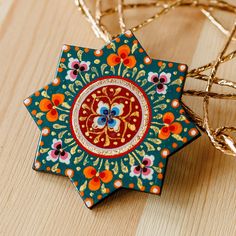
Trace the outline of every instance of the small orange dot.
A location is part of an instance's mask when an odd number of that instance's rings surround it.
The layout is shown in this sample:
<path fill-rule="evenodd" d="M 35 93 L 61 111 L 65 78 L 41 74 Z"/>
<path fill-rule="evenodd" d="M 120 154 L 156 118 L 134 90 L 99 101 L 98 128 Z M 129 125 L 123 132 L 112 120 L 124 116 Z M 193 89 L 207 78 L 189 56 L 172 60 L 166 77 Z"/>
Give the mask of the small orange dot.
<path fill-rule="evenodd" d="M 163 174 L 158 174 L 157 178 L 158 176 L 158 179 L 161 179 L 159 180 L 163 179 Z"/>
<path fill-rule="evenodd" d="M 120 38 L 116 38 L 115 40 L 118 44 L 120 42 Z"/>
<path fill-rule="evenodd" d="M 129 186 L 129 188 L 134 188 L 134 184 L 132 183 L 130 183 Z"/>
<path fill-rule="evenodd" d="M 84 50 L 86 53 L 89 52 L 89 48 L 85 48 Z"/>
<path fill-rule="evenodd" d="M 41 125 L 43 122 L 40 118 L 37 122 L 38 125 Z"/>
<path fill-rule="evenodd" d="M 173 143 L 172 146 L 173 148 L 177 148 L 178 146 L 178 144 L 177 143 Z"/>
<path fill-rule="evenodd" d="M 74 184 L 77 188 L 78 185 L 78 181 L 75 181 Z"/>
<path fill-rule="evenodd" d="M 187 138 L 185 136 L 183 139 L 184 144 L 185 143 L 187 142 Z"/>
<path fill-rule="evenodd" d="M 110 189 L 108 188 L 106 188 L 106 193 L 110 193 Z"/>
<path fill-rule="evenodd" d="M 134 39 L 133 44 L 138 44 L 138 42 L 139 41 L 135 40 Z"/>
<path fill-rule="evenodd" d="M 58 68 L 58 72 L 62 72 L 63 70 L 63 68 Z"/>
<path fill-rule="evenodd" d="M 44 144 L 44 142 L 42 140 L 40 143 L 40 146 L 43 146 Z"/>
<path fill-rule="evenodd" d="M 58 169 L 57 168 L 56 173 L 60 173 L 61 171 L 62 170 Z"/>
<path fill-rule="evenodd" d="M 37 113 L 37 111 L 36 110 L 32 110 L 31 114 L 34 115 L 38 114 Z"/>
<path fill-rule="evenodd" d="M 185 77 L 181 76 L 178 78 L 183 81 L 185 79 L 183 78 Z"/>
<path fill-rule="evenodd" d="M 40 94 L 40 92 L 38 90 L 36 93 L 35 91 L 35 96 L 37 96 L 37 98 Z"/>
<path fill-rule="evenodd" d="M 106 47 L 108 48 L 106 49 L 111 49 L 112 47 L 111 43 L 110 45 L 109 43 Z"/>
<path fill-rule="evenodd" d="M 49 86 L 48 88 L 48 85 L 43 87 L 45 88 L 43 89 L 48 90 Z"/>
<path fill-rule="evenodd" d="M 168 65 L 170 68 L 173 67 L 173 63 L 168 63 Z"/>
<path fill-rule="evenodd" d="M 140 189 L 141 191 L 145 191 L 145 186 L 141 186 Z"/>
<path fill-rule="evenodd" d="M 184 109 L 181 109 L 180 112 L 180 114 L 184 114 L 185 113 Z"/>
<path fill-rule="evenodd" d="M 185 123 L 189 124 L 191 122 L 187 119 L 185 119 Z"/>
<path fill-rule="evenodd" d="M 164 166 L 162 162 L 160 162 L 158 166 L 161 168 L 165 167 Z"/>
<path fill-rule="evenodd" d="M 158 64 L 159 67 L 161 67 L 163 63 L 162 61 L 159 61 Z"/>
<path fill-rule="evenodd" d="M 103 199 L 102 198 L 102 195 L 98 195 L 97 198 L 99 200 Z"/>
<path fill-rule="evenodd" d="M 65 62 L 65 58 L 61 58 L 60 62 L 61 60 L 61 62 Z"/>
<path fill-rule="evenodd" d="M 79 47 L 75 46 L 75 50 L 78 51 L 79 51 Z"/>
<path fill-rule="evenodd" d="M 49 171 L 50 171 L 50 167 L 46 167 L 46 170 Z"/>
<path fill-rule="evenodd" d="M 144 52 L 144 51 L 141 47 L 139 50 L 140 53 Z"/>
<path fill-rule="evenodd" d="M 84 192 L 82 190 L 80 193 L 81 198 L 82 197 L 84 196 Z"/>
<path fill-rule="evenodd" d="M 182 91 L 181 90 L 181 87 L 177 87 L 176 90 L 178 92 Z"/>

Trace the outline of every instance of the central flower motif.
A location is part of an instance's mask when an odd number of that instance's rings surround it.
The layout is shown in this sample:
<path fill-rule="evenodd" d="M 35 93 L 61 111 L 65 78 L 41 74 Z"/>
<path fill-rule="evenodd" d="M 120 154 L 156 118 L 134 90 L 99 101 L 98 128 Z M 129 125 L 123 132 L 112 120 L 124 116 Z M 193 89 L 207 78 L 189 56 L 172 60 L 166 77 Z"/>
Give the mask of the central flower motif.
<path fill-rule="evenodd" d="M 149 104 L 145 94 L 141 89 L 127 79 L 119 77 L 115 77 L 109 76 L 109 78 L 100 78 L 95 82 L 88 85 L 78 96 L 75 100 L 71 115 L 72 119 L 72 126 L 74 133 L 74 137 L 76 137 L 79 144 L 92 154 L 97 156 L 109 158 L 123 155 L 136 147 L 145 136 L 149 127 L 150 123 L 149 124 L 151 114 Z"/>
<path fill-rule="evenodd" d="M 123 114 L 124 104 L 119 103 L 115 103 L 110 106 L 108 103 L 103 103 L 105 102 L 101 101 L 98 103 L 98 107 L 96 112 L 98 115 L 98 117 L 95 117 L 93 123 L 92 127 L 96 129 L 96 128 L 103 129 L 106 125 L 109 129 L 113 129 L 116 132 L 118 132 L 120 128 L 120 122 L 119 116 L 121 116 Z"/>

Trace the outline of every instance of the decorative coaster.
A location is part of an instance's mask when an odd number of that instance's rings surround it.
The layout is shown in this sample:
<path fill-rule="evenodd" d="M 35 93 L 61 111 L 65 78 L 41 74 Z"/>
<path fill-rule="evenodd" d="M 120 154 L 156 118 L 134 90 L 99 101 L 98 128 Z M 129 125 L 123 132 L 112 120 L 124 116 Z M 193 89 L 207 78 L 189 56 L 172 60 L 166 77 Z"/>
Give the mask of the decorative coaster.
<path fill-rule="evenodd" d="M 64 45 L 56 76 L 52 83 L 25 99 L 24 103 L 41 131 L 41 136 L 34 164 L 34 169 L 62 175 L 68 176 L 75 186 L 87 207 L 91 207 L 119 188 L 123 187 L 156 194 L 160 194 L 165 173 L 168 157 L 201 135 L 193 122 L 189 121 L 180 101 L 187 71 L 187 65 L 151 59 L 146 53 L 130 30 L 99 50 Z"/>

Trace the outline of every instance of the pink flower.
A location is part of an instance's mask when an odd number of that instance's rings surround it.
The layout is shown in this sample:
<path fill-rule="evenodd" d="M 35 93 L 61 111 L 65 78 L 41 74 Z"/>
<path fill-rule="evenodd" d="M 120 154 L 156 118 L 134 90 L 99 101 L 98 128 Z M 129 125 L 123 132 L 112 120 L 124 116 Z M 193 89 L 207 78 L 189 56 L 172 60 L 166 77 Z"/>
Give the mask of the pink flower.
<path fill-rule="evenodd" d="M 169 73 L 162 72 L 159 76 L 158 73 L 149 72 L 148 77 L 148 81 L 154 83 L 156 86 L 156 90 L 158 94 L 166 94 L 167 90 L 167 84 L 170 83 L 171 74 Z"/>
<path fill-rule="evenodd" d="M 66 79 L 69 80 L 74 81 L 76 79 L 79 72 L 79 71 L 84 72 L 82 71 L 87 71 L 89 70 L 90 62 L 88 61 L 89 62 L 81 61 L 81 63 L 78 59 L 70 58 L 69 61 L 68 67 L 69 69 L 67 73 Z"/>
<path fill-rule="evenodd" d="M 137 177 L 141 176 L 144 179 L 152 180 L 153 178 L 153 174 L 154 172 L 152 168 L 150 167 L 153 165 L 154 157 L 153 155 L 149 156 L 150 155 L 145 155 L 143 159 L 141 164 L 133 166 L 131 168 L 130 176 L 132 177 L 137 176 Z"/>
<path fill-rule="evenodd" d="M 70 153 L 65 151 L 62 147 L 62 142 L 61 140 L 53 139 L 53 144 L 50 146 L 54 149 L 48 152 L 48 156 L 46 158 L 47 161 L 51 161 L 55 162 L 59 160 L 59 161 L 63 163 L 68 164 L 70 163 L 70 159 L 71 157 Z"/>

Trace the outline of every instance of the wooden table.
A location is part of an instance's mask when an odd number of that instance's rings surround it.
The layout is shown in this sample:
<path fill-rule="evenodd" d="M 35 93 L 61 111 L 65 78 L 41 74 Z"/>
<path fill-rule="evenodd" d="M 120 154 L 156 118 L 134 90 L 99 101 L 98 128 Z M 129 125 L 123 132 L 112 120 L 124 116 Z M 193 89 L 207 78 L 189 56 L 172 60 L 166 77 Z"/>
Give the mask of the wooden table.
<path fill-rule="evenodd" d="M 61 46 L 64 43 L 96 48 L 102 47 L 103 42 L 95 37 L 87 22 L 76 9 L 72 1 L 58 0 L 42 0 L 38 1 L 20 0 L 0 0 L 0 77 L 1 81 L 0 94 L 0 177 L 0 235 L 136 235 L 236 235 L 236 158 L 225 156 L 214 149 L 205 135 L 187 147 L 170 158 L 163 193 L 161 197 L 138 192 L 123 190 L 118 192 L 107 199 L 92 210 L 88 210 L 84 205 L 75 189 L 67 178 L 35 172 L 31 168 L 40 133 L 22 103 L 23 99 L 42 86 L 50 82 L 53 78 Z M 214 27 L 204 17 L 199 11 L 186 8 L 174 11 L 136 33 L 141 42 L 151 57 L 187 63 L 193 68 L 204 64 L 213 60 L 222 48 L 226 38 Z M 235 125 L 236 112 L 235 103 L 221 100 L 213 100 L 211 104 L 211 119 L 216 126 L 226 124 Z M 236 81 L 235 62 L 225 64 L 220 70 L 219 76 Z M 202 98 L 184 97 L 184 101 L 198 113 L 202 113 Z M 185 88 L 204 89 L 204 84 L 200 82 L 189 79 Z M 143 18 L 147 13 L 130 12 L 131 24 L 136 22 L 138 17 Z M 231 27 L 233 22 L 231 17 L 226 16 L 227 28 Z M 216 91 L 224 92 L 221 88 Z"/>

